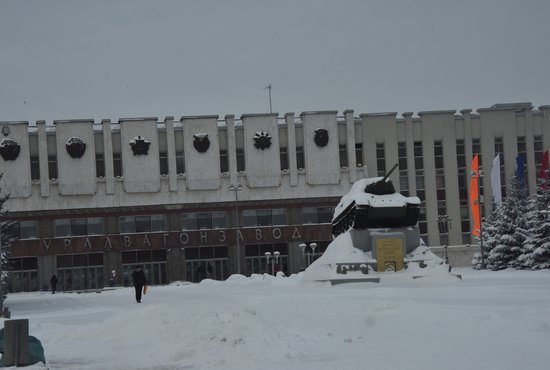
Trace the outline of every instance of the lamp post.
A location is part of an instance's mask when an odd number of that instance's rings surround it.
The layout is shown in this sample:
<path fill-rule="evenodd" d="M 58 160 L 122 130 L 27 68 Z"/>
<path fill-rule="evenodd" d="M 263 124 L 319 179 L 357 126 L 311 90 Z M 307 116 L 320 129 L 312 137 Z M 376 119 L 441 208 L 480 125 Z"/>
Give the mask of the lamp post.
<path fill-rule="evenodd" d="M 446 235 L 446 241 L 443 246 L 444 246 L 445 254 L 445 264 L 449 264 L 448 253 L 448 240 L 449 222 L 452 220 L 447 216 L 449 215 L 439 215 L 437 221 L 440 235 Z M 450 270 L 450 266 L 449 266 L 449 270 Z"/>
<path fill-rule="evenodd" d="M 236 238 L 237 256 L 237 273 L 241 275 L 241 255 L 240 251 L 239 230 L 239 214 L 238 195 L 238 191 L 241 191 L 243 188 L 241 184 L 237 184 L 236 186 L 234 185 L 230 185 L 229 190 L 234 192 L 235 194 L 235 210 L 236 214 L 235 219 Z"/>
<path fill-rule="evenodd" d="M 277 264 L 279 263 L 280 253 L 279 251 L 274 251 L 273 254 L 270 252 L 265 252 L 266 262 L 266 267 L 268 267 L 271 261 L 271 274 L 274 275 L 275 275 L 275 264 Z"/>
<path fill-rule="evenodd" d="M 312 251 L 313 252 L 310 252 L 308 250 L 307 257 L 307 266 L 309 267 L 311 263 L 311 254 L 314 254 L 315 252 L 316 247 L 317 249 L 318 244 L 314 242 L 309 243 L 309 245 Z M 298 245 L 301 250 L 302 250 L 302 254 L 305 259 L 306 252 L 306 249 L 308 245 L 305 243 L 301 243 Z"/>

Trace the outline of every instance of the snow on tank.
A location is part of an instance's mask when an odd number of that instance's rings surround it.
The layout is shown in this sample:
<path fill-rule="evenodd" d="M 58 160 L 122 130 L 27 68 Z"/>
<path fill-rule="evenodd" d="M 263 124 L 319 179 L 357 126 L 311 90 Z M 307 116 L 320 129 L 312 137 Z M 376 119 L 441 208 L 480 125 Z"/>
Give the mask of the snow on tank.
<path fill-rule="evenodd" d="M 352 186 L 349 192 L 342 197 L 335 210 L 332 222 L 332 234 L 336 236 L 343 233 L 352 228 L 356 229 L 373 228 L 385 228 L 415 226 L 418 220 L 420 201 L 419 197 L 406 197 L 396 192 L 392 182 L 388 176 L 397 168 L 397 164 L 383 177 L 367 178 L 356 181 Z"/>

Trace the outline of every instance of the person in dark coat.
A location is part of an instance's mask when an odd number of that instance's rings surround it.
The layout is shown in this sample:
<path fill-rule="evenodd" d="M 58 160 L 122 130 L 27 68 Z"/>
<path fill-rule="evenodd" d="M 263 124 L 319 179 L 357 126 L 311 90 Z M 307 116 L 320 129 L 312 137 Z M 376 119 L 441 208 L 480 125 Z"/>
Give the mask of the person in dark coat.
<path fill-rule="evenodd" d="M 135 296 L 137 303 L 141 303 L 141 301 L 143 286 L 146 285 L 146 280 L 144 272 L 142 270 L 140 265 L 138 265 L 135 269 L 132 274 L 133 283 L 135 288 Z"/>
<path fill-rule="evenodd" d="M 52 294 L 55 294 L 57 284 L 58 280 L 55 274 L 53 274 L 50 280 L 52 292 Z"/>

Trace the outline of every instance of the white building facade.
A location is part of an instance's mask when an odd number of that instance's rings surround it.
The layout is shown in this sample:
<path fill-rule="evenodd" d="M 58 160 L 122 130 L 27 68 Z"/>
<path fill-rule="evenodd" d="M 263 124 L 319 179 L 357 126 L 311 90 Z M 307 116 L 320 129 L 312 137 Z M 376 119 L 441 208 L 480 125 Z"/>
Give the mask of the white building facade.
<path fill-rule="evenodd" d="M 10 247 L 12 267 L 10 290 L 15 291 L 44 289 L 53 273 L 58 276 L 60 290 L 94 289 L 110 284 L 130 284 L 129 275 L 136 264 L 144 265 L 151 284 L 180 280 L 223 279 L 236 272 L 247 275 L 281 270 L 288 274 L 298 272 L 314 260 L 332 240 L 330 221 L 333 208 L 358 178 L 381 176 L 398 162 L 399 168 L 390 175 L 396 188 L 405 195 L 418 195 L 422 201 L 419 225 L 422 237 L 429 246 L 457 246 L 475 243 L 470 237 L 472 225 L 468 199 L 470 165 L 474 154 L 480 154 L 481 169 L 488 175 L 482 179 L 482 192 L 486 200 L 491 198 L 490 172 L 493 158 L 500 153 L 502 189 L 516 171 L 516 156 L 523 156 L 529 194 L 536 194 L 536 181 L 543 151 L 550 146 L 550 106 L 542 106 L 535 110 L 530 103 L 515 103 L 458 112 L 451 110 L 410 113 L 371 113 L 355 115 L 352 110 L 307 112 L 300 114 L 247 114 L 240 117 L 196 116 L 159 120 L 155 117 L 122 119 L 117 122 L 86 120 L 59 120 L 52 123 L 0 122 L 1 192 L 11 196 L 6 205 L 9 218 L 18 222 L 14 235 L 20 238 Z M 440 234 L 437 220 L 442 214 L 449 217 L 449 233 Z M 485 201 L 485 212 L 489 212 L 490 202 Z M 304 253 L 298 245 L 308 245 Z"/>

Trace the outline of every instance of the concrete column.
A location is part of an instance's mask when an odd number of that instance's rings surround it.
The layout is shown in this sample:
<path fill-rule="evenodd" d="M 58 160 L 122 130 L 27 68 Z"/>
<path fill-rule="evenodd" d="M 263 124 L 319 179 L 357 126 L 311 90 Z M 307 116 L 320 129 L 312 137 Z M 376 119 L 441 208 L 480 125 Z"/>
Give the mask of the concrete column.
<path fill-rule="evenodd" d="M 538 106 L 541 113 L 542 132 L 543 138 L 543 151 L 548 149 L 549 147 L 550 149 L 550 105 L 549 105 Z"/>
<path fill-rule="evenodd" d="M 405 119 L 406 141 L 407 163 L 408 172 L 409 190 L 409 195 L 416 195 L 416 177 L 415 173 L 414 152 L 414 140 L 413 129 L 412 112 L 406 112 L 402 114 Z"/>
<path fill-rule="evenodd" d="M 285 121 L 287 126 L 288 146 L 287 150 L 289 163 L 290 181 L 291 186 L 298 186 L 298 176 L 296 154 L 296 141 L 295 120 L 295 116 L 293 112 L 285 113 Z"/>
<path fill-rule="evenodd" d="M 356 153 L 355 150 L 355 134 L 354 123 L 353 110 L 345 110 L 344 114 L 346 122 L 347 138 L 347 147 L 348 165 L 349 171 L 350 183 L 354 183 L 357 179 Z"/>
<path fill-rule="evenodd" d="M 230 181 L 230 185 L 238 185 L 237 157 L 236 154 L 236 134 L 235 130 L 234 115 L 226 115 L 225 118 L 227 129 L 227 138 L 229 167 Z"/>
<path fill-rule="evenodd" d="M 169 181 L 169 191 L 175 192 L 178 190 L 177 185 L 177 178 L 176 155 L 175 145 L 174 122 L 174 117 L 166 117 L 165 120 L 166 133 L 167 143 L 167 157 L 168 161 Z"/>
<path fill-rule="evenodd" d="M 49 185 L 48 154 L 47 147 L 47 136 L 46 132 L 45 121 L 41 120 L 36 122 L 38 131 L 38 141 L 39 163 L 40 174 L 41 196 L 44 197 L 49 197 L 50 194 Z"/>
<path fill-rule="evenodd" d="M 112 139 L 111 120 L 105 119 L 101 121 L 103 129 L 104 158 L 105 172 L 106 190 L 106 194 L 114 194 L 114 175 L 113 152 Z"/>

